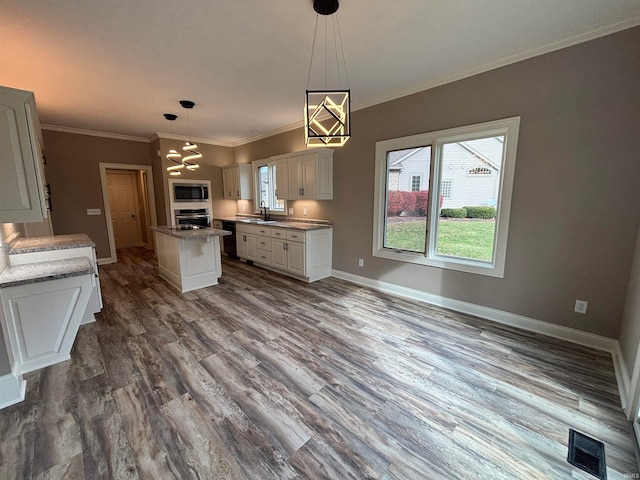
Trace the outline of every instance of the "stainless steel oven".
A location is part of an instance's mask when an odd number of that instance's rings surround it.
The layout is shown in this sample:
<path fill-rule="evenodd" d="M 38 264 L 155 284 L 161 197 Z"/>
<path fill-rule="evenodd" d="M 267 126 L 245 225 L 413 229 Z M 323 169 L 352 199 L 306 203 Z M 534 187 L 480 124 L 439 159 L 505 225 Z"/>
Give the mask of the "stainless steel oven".
<path fill-rule="evenodd" d="M 200 209 L 181 209 L 175 210 L 175 227 L 178 227 L 190 225 L 194 225 L 200 227 L 210 227 L 211 218 L 210 217 L 209 209 L 204 208 Z"/>

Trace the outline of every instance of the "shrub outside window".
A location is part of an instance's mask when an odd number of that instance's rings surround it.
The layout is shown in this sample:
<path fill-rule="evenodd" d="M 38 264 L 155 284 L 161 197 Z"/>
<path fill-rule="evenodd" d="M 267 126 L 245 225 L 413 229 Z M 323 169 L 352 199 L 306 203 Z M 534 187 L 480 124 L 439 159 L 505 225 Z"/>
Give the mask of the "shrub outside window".
<path fill-rule="evenodd" d="M 376 171 L 373 256 L 499 277 L 504 276 L 509 217 L 519 124 L 519 117 L 377 142 L 376 147 Z M 420 189 L 416 190 L 416 177 L 421 180 Z M 455 192 L 451 187 L 455 181 Z"/>

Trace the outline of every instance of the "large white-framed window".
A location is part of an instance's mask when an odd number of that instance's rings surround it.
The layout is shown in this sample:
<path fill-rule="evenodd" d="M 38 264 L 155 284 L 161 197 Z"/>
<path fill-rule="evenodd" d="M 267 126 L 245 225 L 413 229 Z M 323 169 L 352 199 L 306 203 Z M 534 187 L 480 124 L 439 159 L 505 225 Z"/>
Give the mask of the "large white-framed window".
<path fill-rule="evenodd" d="M 504 273 L 520 117 L 499 120 L 376 142 L 373 248 L 372 254 L 377 257 L 503 278 Z M 413 192 L 411 179 L 419 174 L 423 180 L 422 190 Z"/>
<path fill-rule="evenodd" d="M 265 206 L 269 209 L 269 213 L 282 215 L 286 214 L 286 201 L 276 197 L 276 170 L 274 164 L 268 159 L 263 160 L 257 160 L 252 162 L 252 170 L 254 185 L 254 191 L 257 192 L 254 196 L 254 207 L 256 212 L 260 211 L 261 204 Z"/>

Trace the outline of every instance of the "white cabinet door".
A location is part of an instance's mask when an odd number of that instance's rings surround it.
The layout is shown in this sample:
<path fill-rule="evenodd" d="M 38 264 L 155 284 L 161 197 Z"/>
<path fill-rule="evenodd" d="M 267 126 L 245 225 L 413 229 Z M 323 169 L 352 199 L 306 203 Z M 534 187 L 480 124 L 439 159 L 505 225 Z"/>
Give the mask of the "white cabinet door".
<path fill-rule="evenodd" d="M 305 268 L 305 244 L 296 242 L 288 242 L 287 245 L 288 269 L 291 273 L 302 276 L 305 276 L 306 271 Z"/>
<path fill-rule="evenodd" d="M 302 170 L 303 174 L 302 185 L 302 194 L 303 198 L 317 198 L 318 194 L 318 154 L 310 154 L 302 156 Z"/>
<path fill-rule="evenodd" d="M 304 180 L 302 156 L 294 156 L 288 158 L 288 169 L 289 185 L 288 192 L 289 194 L 288 199 L 296 199 L 303 198 L 303 190 Z"/>
<path fill-rule="evenodd" d="M 288 166 L 288 162 L 286 158 L 285 159 L 281 159 L 274 162 L 276 179 L 275 180 L 276 186 L 276 190 L 275 194 L 278 199 L 289 199 L 289 183 Z"/>
<path fill-rule="evenodd" d="M 65 278 L 0 289 L 0 297 L 6 323 L 7 334 L 11 349 L 19 365 L 19 373 L 25 373 L 64 361 L 69 360 L 72 347 L 91 294 L 92 282 L 90 273 L 81 276 Z"/>
<path fill-rule="evenodd" d="M 241 164 L 223 168 L 223 197 L 226 199 L 242 199 L 244 200 L 252 198 L 252 181 L 251 164 Z"/>
<path fill-rule="evenodd" d="M 272 264 L 276 267 L 286 270 L 288 265 L 286 247 L 286 240 L 282 239 L 272 238 Z"/>
<path fill-rule="evenodd" d="M 223 195 L 225 199 L 238 199 L 238 170 L 234 168 L 225 168 L 223 171 Z"/>
<path fill-rule="evenodd" d="M 242 232 L 238 232 L 237 235 L 237 255 L 241 258 L 249 260 L 256 260 L 257 256 L 256 251 L 256 235 Z"/>
<path fill-rule="evenodd" d="M 42 183 L 41 158 L 39 143 L 39 127 L 33 93 L 4 87 L 0 87 L 0 173 L 0 223 L 23 222 L 39 222 L 48 215 L 44 204 L 44 187 Z"/>

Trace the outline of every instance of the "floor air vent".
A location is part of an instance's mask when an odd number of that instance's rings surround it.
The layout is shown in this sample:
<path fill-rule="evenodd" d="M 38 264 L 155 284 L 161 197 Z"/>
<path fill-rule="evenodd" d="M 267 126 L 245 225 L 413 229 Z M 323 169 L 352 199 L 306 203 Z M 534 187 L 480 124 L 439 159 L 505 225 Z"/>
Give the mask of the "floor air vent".
<path fill-rule="evenodd" d="M 577 467 L 602 480 L 606 480 L 605 446 L 602 442 L 598 441 L 572 429 L 569 429 L 568 462 Z"/>

